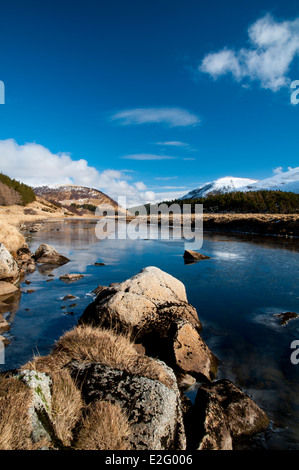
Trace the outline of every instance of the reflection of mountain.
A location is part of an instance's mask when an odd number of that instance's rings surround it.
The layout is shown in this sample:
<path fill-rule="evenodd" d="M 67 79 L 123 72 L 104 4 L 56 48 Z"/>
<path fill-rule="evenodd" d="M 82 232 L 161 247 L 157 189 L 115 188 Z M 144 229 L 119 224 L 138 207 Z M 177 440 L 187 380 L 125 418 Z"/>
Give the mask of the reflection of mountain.
<path fill-rule="evenodd" d="M 125 215 L 125 210 L 119 206 L 116 201 L 100 191 L 96 189 L 75 185 L 57 185 L 55 186 L 43 186 L 34 188 L 35 194 L 38 196 L 50 201 L 58 203 L 64 206 L 69 206 L 74 205 L 78 207 L 86 205 L 95 206 L 103 206 L 107 205 L 112 206 L 115 211 Z"/>

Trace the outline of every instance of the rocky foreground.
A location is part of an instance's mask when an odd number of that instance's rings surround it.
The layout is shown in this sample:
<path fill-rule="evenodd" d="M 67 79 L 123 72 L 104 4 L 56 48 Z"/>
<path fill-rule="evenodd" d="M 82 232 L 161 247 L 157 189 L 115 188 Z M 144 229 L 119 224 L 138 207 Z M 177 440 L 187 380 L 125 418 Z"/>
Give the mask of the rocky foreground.
<path fill-rule="evenodd" d="M 156 267 L 148 267 L 127 281 L 109 287 L 99 286 L 96 297 L 81 316 L 78 326 L 64 335 L 54 344 L 52 352 L 47 356 L 34 358 L 19 370 L 0 374 L 0 449 L 165 450 L 231 450 L 239 439 L 244 439 L 267 428 L 270 420 L 256 403 L 228 380 L 216 381 L 218 360 L 201 337 L 201 325 L 195 308 L 188 303 L 184 284 Z M 27 261 L 12 264 L 11 269 L 25 269 L 31 262 L 60 263 L 68 261 L 45 244 Z M 185 397 L 184 390 L 196 381 L 199 386 L 194 405 Z M 8 257 L 2 245 L 2 251 Z"/>

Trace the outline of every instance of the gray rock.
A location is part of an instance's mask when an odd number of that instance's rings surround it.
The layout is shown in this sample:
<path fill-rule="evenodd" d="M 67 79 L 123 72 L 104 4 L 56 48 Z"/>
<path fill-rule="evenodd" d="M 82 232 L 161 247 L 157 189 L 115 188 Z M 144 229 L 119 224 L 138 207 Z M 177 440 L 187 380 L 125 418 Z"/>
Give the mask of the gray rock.
<path fill-rule="evenodd" d="M 51 419 L 51 386 L 52 382 L 49 376 L 43 373 L 32 370 L 22 370 L 16 377 L 28 386 L 33 391 L 33 398 L 31 407 L 29 409 L 29 414 L 31 418 L 32 429 L 31 436 L 33 443 L 39 442 L 42 438 L 46 438 L 50 439 L 49 431 Z"/>
<path fill-rule="evenodd" d="M 70 260 L 64 256 L 60 254 L 51 246 L 47 244 L 41 244 L 35 253 L 34 258 L 38 263 L 57 266 L 63 265 L 69 262 Z"/>
<path fill-rule="evenodd" d="M 132 333 L 136 341 L 144 346 L 147 355 L 157 357 L 179 372 L 202 374 L 209 378 L 214 377 L 217 367 L 215 358 L 199 335 L 201 325 L 195 308 L 188 303 L 184 285 L 177 279 L 155 267 L 147 267 L 138 274 L 125 282 L 102 289 L 98 289 L 95 301 L 87 307 L 79 321 L 80 325 L 85 323 L 97 326 L 115 327 L 120 331 L 124 330 Z M 184 322 L 184 327 L 179 334 L 180 338 L 184 338 L 184 350 L 185 354 L 181 354 L 178 336 L 178 325 L 179 321 Z"/>
<path fill-rule="evenodd" d="M 0 244 L 0 280 L 3 281 L 13 282 L 14 283 L 18 281 L 20 275 L 18 266 L 16 262 L 10 253 L 3 244 Z"/>
<path fill-rule="evenodd" d="M 130 374 L 123 370 L 116 370 L 102 364 L 90 363 L 79 363 L 75 362 L 70 365 L 72 375 L 80 386 L 84 399 L 88 404 L 96 400 L 104 400 L 119 404 L 123 410 L 127 412 L 132 431 L 130 442 L 133 449 L 138 450 L 184 450 L 186 446 L 186 441 L 181 408 L 181 401 L 177 386 L 168 387 L 157 380 L 153 380 L 146 377 Z M 168 373 L 172 375 L 176 384 L 173 372 L 168 368 Z"/>
<path fill-rule="evenodd" d="M 238 438 L 253 435 L 266 429 L 269 425 L 269 419 L 263 410 L 250 398 L 232 383 L 228 380 L 223 380 L 210 384 L 202 385 L 198 391 L 193 412 L 194 424 L 193 428 L 197 434 L 199 450 L 228 450 L 232 449 L 234 440 Z"/>

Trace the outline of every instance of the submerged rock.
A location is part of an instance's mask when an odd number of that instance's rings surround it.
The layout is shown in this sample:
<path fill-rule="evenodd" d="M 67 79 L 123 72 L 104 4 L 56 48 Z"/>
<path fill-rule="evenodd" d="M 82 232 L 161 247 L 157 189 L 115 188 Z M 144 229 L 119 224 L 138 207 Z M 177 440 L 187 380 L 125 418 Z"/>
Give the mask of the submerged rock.
<path fill-rule="evenodd" d="M 52 246 L 45 244 L 41 244 L 39 248 L 35 251 L 34 259 L 39 263 L 57 266 L 63 265 L 69 262 L 70 260 L 64 256 L 58 253 Z"/>
<path fill-rule="evenodd" d="M 279 322 L 281 326 L 283 326 L 287 324 L 290 321 L 294 319 L 298 318 L 299 315 L 297 313 L 293 312 L 282 312 L 284 313 L 274 314 L 275 317 L 279 319 Z"/>
<path fill-rule="evenodd" d="M 80 386 L 86 404 L 99 400 L 109 401 L 114 404 L 118 404 L 127 413 L 132 434 L 130 438 L 131 448 L 135 450 L 186 450 L 186 441 L 182 415 L 180 395 L 176 386 L 168 387 L 157 380 L 150 379 L 146 377 L 131 374 L 123 370 L 118 370 L 102 364 L 90 363 L 74 363 L 70 365 L 72 375 Z M 173 372 L 167 367 L 168 374 L 173 377 L 173 383 L 176 383 Z"/>
<path fill-rule="evenodd" d="M 65 282 L 75 281 L 79 280 L 84 277 L 84 275 L 76 273 L 73 273 L 69 274 L 61 275 L 59 279 Z"/>
<path fill-rule="evenodd" d="M 8 322 L 5 319 L 1 313 L 0 315 L 0 333 L 2 333 L 9 330 L 10 326 Z"/>

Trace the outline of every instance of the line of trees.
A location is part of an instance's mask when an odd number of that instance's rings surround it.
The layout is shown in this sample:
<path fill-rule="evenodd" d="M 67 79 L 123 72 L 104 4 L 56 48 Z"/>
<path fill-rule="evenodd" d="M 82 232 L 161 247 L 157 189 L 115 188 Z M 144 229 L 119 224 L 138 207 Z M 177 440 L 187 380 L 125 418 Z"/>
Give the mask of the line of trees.
<path fill-rule="evenodd" d="M 178 204 L 182 207 L 185 204 L 190 204 L 192 213 L 195 211 L 195 204 L 203 204 L 204 212 L 209 213 L 219 213 L 223 212 L 240 213 L 299 213 L 299 194 L 281 191 L 261 190 L 263 191 L 233 192 L 221 194 L 215 194 L 204 197 L 193 199 L 166 201 L 166 205 Z"/>
<path fill-rule="evenodd" d="M 0 180 L 2 183 L 18 192 L 21 195 L 22 205 L 26 205 L 36 200 L 36 197 L 34 192 L 32 188 L 29 186 L 16 180 L 9 177 L 1 173 L 0 174 Z"/>

